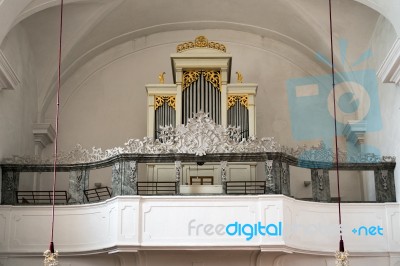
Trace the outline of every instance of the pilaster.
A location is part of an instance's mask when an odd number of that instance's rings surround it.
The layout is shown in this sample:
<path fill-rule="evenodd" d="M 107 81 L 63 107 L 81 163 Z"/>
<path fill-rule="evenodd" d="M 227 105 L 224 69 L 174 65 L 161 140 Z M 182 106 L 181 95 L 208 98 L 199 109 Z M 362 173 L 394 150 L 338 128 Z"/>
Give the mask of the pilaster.
<path fill-rule="evenodd" d="M 395 182 L 394 179 L 394 171 L 395 170 L 392 169 L 388 170 L 375 170 L 374 173 L 375 185 L 376 201 L 379 202 L 396 202 Z"/>
<path fill-rule="evenodd" d="M 227 192 L 227 183 L 226 185 L 227 179 L 227 166 L 228 162 L 226 161 L 221 161 L 220 163 L 221 177 L 221 181 L 223 188 L 223 194 L 226 194 Z"/>
<path fill-rule="evenodd" d="M 175 161 L 175 165 L 176 181 L 175 179 L 176 185 L 176 193 L 179 194 L 180 194 L 180 188 L 182 177 L 182 168 L 181 161 Z"/>
<path fill-rule="evenodd" d="M 123 195 L 137 195 L 137 161 L 119 161 L 115 162 L 112 168 L 112 197 Z"/>
<path fill-rule="evenodd" d="M 68 193 L 69 191 L 70 198 L 68 202 L 70 204 L 83 204 L 85 203 L 85 199 L 84 190 L 89 188 L 89 169 L 80 169 L 82 170 L 70 171 L 69 176 L 69 188 Z"/>
<path fill-rule="evenodd" d="M 312 192 L 313 201 L 322 202 L 330 202 L 331 200 L 330 190 L 329 175 L 329 171 L 324 169 L 311 169 Z"/>
<path fill-rule="evenodd" d="M 17 204 L 17 198 L 16 193 L 18 189 L 19 185 L 19 172 L 15 171 L 9 171 L 2 169 L 2 173 L 1 188 L 2 191 L 1 196 L 1 204 L 6 205 L 13 205 Z"/>

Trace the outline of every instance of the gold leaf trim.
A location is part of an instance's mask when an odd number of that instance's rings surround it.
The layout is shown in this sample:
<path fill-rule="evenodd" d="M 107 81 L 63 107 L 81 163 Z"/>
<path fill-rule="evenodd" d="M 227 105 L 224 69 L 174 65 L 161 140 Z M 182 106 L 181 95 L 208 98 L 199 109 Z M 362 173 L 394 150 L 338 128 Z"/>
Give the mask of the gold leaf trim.
<path fill-rule="evenodd" d="M 188 87 L 193 83 L 197 81 L 201 74 L 201 71 L 184 71 L 183 73 L 183 77 L 182 90 L 186 89 Z"/>
<path fill-rule="evenodd" d="M 202 70 L 199 70 L 195 71 L 184 71 L 183 74 L 182 90 L 184 90 L 190 86 L 190 85 L 198 80 L 201 75 L 204 75 L 206 81 L 210 82 L 214 87 L 220 90 L 221 90 L 221 75 L 220 71 L 206 70 L 208 71 Z"/>
<path fill-rule="evenodd" d="M 235 106 L 237 102 L 241 102 L 239 103 L 248 109 L 248 95 L 231 95 L 229 96 L 228 97 L 228 109 L 229 109 L 234 106 Z"/>
<path fill-rule="evenodd" d="M 176 110 L 176 97 L 174 96 L 169 96 L 167 100 L 169 106 Z"/>
<path fill-rule="evenodd" d="M 204 74 L 207 81 L 213 84 L 214 87 L 219 89 L 220 91 L 221 89 L 221 75 L 219 71 L 204 71 Z"/>
<path fill-rule="evenodd" d="M 156 110 L 163 105 L 166 100 L 168 105 L 169 106 L 176 110 L 176 97 L 174 96 L 155 96 L 155 100 L 154 109 Z"/>
<path fill-rule="evenodd" d="M 219 50 L 225 52 L 226 52 L 226 49 L 225 45 L 215 42 L 209 42 L 207 38 L 204 36 L 199 36 L 195 38 L 194 42 L 191 41 L 180 44 L 177 47 L 177 52 L 179 53 L 186 50 L 194 48 L 209 48 Z"/>

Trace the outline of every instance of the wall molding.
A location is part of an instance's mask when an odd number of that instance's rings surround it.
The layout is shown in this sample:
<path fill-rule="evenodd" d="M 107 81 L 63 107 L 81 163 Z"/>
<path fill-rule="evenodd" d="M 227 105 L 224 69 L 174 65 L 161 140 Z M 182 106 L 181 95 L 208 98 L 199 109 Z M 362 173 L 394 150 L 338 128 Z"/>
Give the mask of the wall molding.
<path fill-rule="evenodd" d="M 50 123 L 37 123 L 33 125 L 33 132 L 35 144 L 37 144 L 44 148 L 49 144 L 54 142 L 55 136 L 55 131 L 53 127 Z"/>
<path fill-rule="evenodd" d="M 2 51 L 0 49 L 0 91 L 3 89 L 14 89 L 20 84 L 20 80 L 18 76 L 10 64 Z"/>
<path fill-rule="evenodd" d="M 365 135 L 367 126 L 367 122 L 362 120 L 349 120 L 345 126 L 343 130 L 343 133 L 345 137 L 346 135 L 346 140 L 351 142 L 352 144 L 357 146 L 361 144 L 364 144 L 365 140 Z"/>
<path fill-rule="evenodd" d="M 395 41 L 388 54 L 382 63 L 377 72 L 377 76 L 380 78 L 383 83 L 395 83 L 396 85 L 400 85 L 400 37 L 398 37 Z"/>

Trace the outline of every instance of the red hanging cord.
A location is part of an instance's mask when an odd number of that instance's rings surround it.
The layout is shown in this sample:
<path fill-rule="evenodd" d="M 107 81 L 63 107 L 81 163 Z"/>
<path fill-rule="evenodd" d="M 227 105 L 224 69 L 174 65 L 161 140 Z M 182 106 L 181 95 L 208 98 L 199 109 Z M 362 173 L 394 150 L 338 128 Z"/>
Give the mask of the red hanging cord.
<path fill-rule="evenodd" d="M 340 252 L 344 252 L 344 244 L 342 236 L 342 230 L 341 207 L 340 185 L 339 170 L 338 147 L 337 127 L 336 112 L 336 106 L 335 83 L 335 75 L 334 66 L 333 45 L 333 41 L 332 18 L 332 11 L 331 0 L 329 0 L 329 7 L 330 29 L 330 37 L 331 59 L 331 72 L 332 76 L 333 96 L 334 119 L 335 141 L 335 150 L 336 170 L 337 180 L 338 202 L 338 207 L 339 225 L 340 235 L 339 250 Z"/>
<path fill-rule="evenodd" d="M 54 253 L 54 235 L 55 201 L 55 191 L 57 171 L 56 167 L 57 167 L 58 142 L 59 114 L 59 100 L 61 84 L 61 62 L 62 40 L 63 16 L 63 0 L 61 0 L 60 17 L 59 40 L 58 63 L 58 80 L 57 84 L 56 103 L 56 108 L 55 131 L 54 152 L 53 175 L 52 201 L 52 216 L 51 233 L 51 237 L 49 250 Z"/>

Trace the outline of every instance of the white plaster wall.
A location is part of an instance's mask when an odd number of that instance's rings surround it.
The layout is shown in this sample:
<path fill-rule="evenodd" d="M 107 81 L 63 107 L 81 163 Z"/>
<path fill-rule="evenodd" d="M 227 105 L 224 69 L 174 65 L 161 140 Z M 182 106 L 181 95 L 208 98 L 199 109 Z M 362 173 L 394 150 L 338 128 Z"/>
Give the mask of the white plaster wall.
<path fill-rule="evenodd" d="M 7 35 L 0 48 L 18 77 L 20 81 L 19 85 L 13 90 L 0 90 L 0 159 L 15 154 L 33 154 L 34 141 L 33 140 L 32 126 L 35 121 L 37 113 L 37 92 L 35 72 L 34 67 L 35 63 L 30 50 L 29 41 L 22 27 L 17 26 Z"/>
<path fill-rule="evenodd" d="M 366 134 L 366 141 L 379 149 L 382 155 L 393 155 L 400 159 L 400 149 L 399 145 L 400 135 L 400 123 L 397 121 L 400 114 L 400 88 L 393 84 L 379 82 L 379 98 L 383 128 L 380 132 L 373 132 Z M 371 39 L 370 44 L 373 53 L 373 57 L 367 61 L 369 68 L 378 69 L 385 58 L 396 38 L 396 33 L 392 25 L 386 19 L 381 18 L 378 23 Z M 368 200 L 375 200 L 375 193 L 373 189 L 374 185 L 373 173 L 368 173 L 364 175 L 365 193 Z M 396 192 L 397 202 L 400 198 L 400 169 L 397 165 L 395 169 L 395 174 Z"/>

